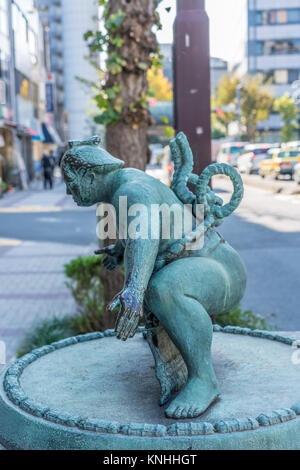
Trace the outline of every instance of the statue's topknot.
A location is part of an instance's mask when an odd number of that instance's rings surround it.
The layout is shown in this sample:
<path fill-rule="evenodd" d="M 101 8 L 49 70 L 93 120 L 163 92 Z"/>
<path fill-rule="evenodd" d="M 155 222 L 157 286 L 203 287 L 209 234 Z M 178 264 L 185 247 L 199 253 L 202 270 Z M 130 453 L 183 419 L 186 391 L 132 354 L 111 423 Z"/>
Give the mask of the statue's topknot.
<path fill-rule="evenodd" d="M 77 147 L 82 146 L 89 145 L 93 145 L 98 146 L 101 142 L 101 138 L 98 136 L 94 136 L 85 140 L 78 141 L 74 140 L 69 141 L 69 148 Z"/>
<path fill-rule="evenodd" d="M 124 162 L 112 156 L 105 150 L 99 146 L 102 138 L 95 136 L 88 139 L 80 141 L 69 141 L 69 148 L 62 158 L 61 163 L 63 169 L 65 164 L 72 170 L 82 168 L 88 169 L 92 168 L 97 169 L 97 172 L 104 174 L 121 168 L 124 166 Z"/>

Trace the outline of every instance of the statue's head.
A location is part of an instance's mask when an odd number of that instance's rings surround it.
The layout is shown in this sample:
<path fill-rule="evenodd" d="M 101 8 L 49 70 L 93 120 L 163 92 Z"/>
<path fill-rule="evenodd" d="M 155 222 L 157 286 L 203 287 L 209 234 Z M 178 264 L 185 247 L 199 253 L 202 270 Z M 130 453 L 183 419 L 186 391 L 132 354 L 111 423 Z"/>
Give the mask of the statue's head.
<path fill-rule="evenodd" d="M 67 194 L 71 195 L 78 206 L 90 206 L 99 202 L 99 197 L 101 194 L 101 180 L 107 174 L 120 169 L 124 166 L 124 162 L 114 157 L 102 148 L 98 146 L 102 140 L 98 137 L 93 137 L 89 139 L 81 141 L 69 141 L 69 148 L 62 158 L 60 163 L 67 188 Z"/>

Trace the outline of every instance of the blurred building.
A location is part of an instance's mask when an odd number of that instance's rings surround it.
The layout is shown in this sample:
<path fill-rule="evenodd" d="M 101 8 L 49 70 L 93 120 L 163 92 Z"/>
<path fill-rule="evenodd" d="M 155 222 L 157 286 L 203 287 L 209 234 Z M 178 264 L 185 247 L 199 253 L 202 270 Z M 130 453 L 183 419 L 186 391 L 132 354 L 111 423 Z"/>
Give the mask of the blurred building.
<path fill-rule="evenodd" d="M 43 37 L 45 53 L 45 64 L 47 71 L 46 96 L 47 110 L 52 116 L 50 134 L 57 133 L 62 141 L 66 141 L 68 137 L 67 118 L 64 106 L 64 84 L 63 61 L 63 25 L 61 0 L 36 0 L 38 6 L 41 20 L 43 25 Z M 48 140 L 52 140 L 45 130 Z M 57 140 L 56 135 L 51 138 Z"/>
<path fill-rule="evenodd" d="M 3 156 L 3 178 L 9 183 L 19 184 L 23 188 L 34 177 L 34 162 L 40 158 L 43 148 L 43 143 L 42 123 L 45 117 L 45 87 L 46 71 L 44 65 L 44 47 L 42 39 L 42 26 L 39 19 L 38 11 L 33 0 L 0 0 L 0 88 L 2 92 L 0 107 L 0 152 Z"/>
<path fill-rule="evenodd" d="M 300 0 L 248 0 L 248 53 L 245 59 L 248 73 L 264 73 L 266 77 L 272 79 L 273 84 L 271 88 L 274 96 L 281 96 L 287 92 L 291 92 L 291 85 L 296 81 L 300 79 Z M 282 125 L 279 115 L 275 114 L 270 116 L 268 121 L 260 123 L 258 127 L 260 130 L 271 131 L 279 131 Z"/>
<path fill-rule="evenodd" d="M 220 81 L 224 75 L 228 73 L 228 62 L 224 60 L 219 58 L 211 57 L 210 61 L 211 83 L 211 93 L 214 94 Z"/>
<path fill-rule="evenodd" d="M 99 26 L 98 21 L 99 12 L 98 14 L 99 5 L 97 0 L 62 0 L 63 38 L 63 62 L 64 84 L 64 100 L 65 108 L 68 114 L 69 139 L 78 139 L 90 136 L 98 130 L 89 112 L 93 110 L 93 106 L 91 102 L 92 90 L 78 80 L 78 78 L 93 82 L 98 82 L 98 74 L 96 69 L 88 62 L 87 58 L 90 57 L 95 60 L 99 60 L 99 57 L 95 57 L 90 51 L 83 39 L 84 34 L 89 30 L 97 30 Z"/>

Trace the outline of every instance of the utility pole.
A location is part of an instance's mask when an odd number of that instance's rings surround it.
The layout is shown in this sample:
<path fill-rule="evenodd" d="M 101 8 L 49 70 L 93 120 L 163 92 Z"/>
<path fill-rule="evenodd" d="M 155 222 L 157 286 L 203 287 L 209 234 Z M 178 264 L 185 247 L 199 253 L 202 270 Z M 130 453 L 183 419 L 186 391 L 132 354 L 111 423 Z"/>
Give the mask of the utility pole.
<path fill-rule="evenodd" d="M 174 26 L 174 79 L 175 97 L 174 101 L 175 113 L 175 126 L 176 132 L 183 131 L 188 137 L 194 156 L 194 171 L 199 174 L 211 163 L 211 143 L 210 88 L 210 62 L 209 39 L 209 20 L 205 8 L 205 0 L 177 0 L 177 15 Z"/>

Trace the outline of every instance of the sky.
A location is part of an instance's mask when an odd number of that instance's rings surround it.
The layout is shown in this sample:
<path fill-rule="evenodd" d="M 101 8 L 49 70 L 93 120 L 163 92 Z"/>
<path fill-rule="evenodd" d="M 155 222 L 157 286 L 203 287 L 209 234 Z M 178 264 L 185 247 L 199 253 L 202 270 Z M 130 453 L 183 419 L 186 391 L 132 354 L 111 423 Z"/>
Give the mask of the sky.
<path fill-rule="evenodd" d="M 218 57 L 229 61 L 234 62 L 241 46 L 241 39 L 243 35 L 245 24 L 243 20 L 245 12 L 246 0 L 206 0 L 206 10 L 210 19 L 210 38 L 211 56 Z M 173 41 L 173 24 L 176 12 L 176 0 L 163 0 L 159 8 L 163 30 L 158 33 L 158 40 L 162 43 L 168 43 Z M 167 7 L 171 7 L 170 13 L 165 12 Z"/>

